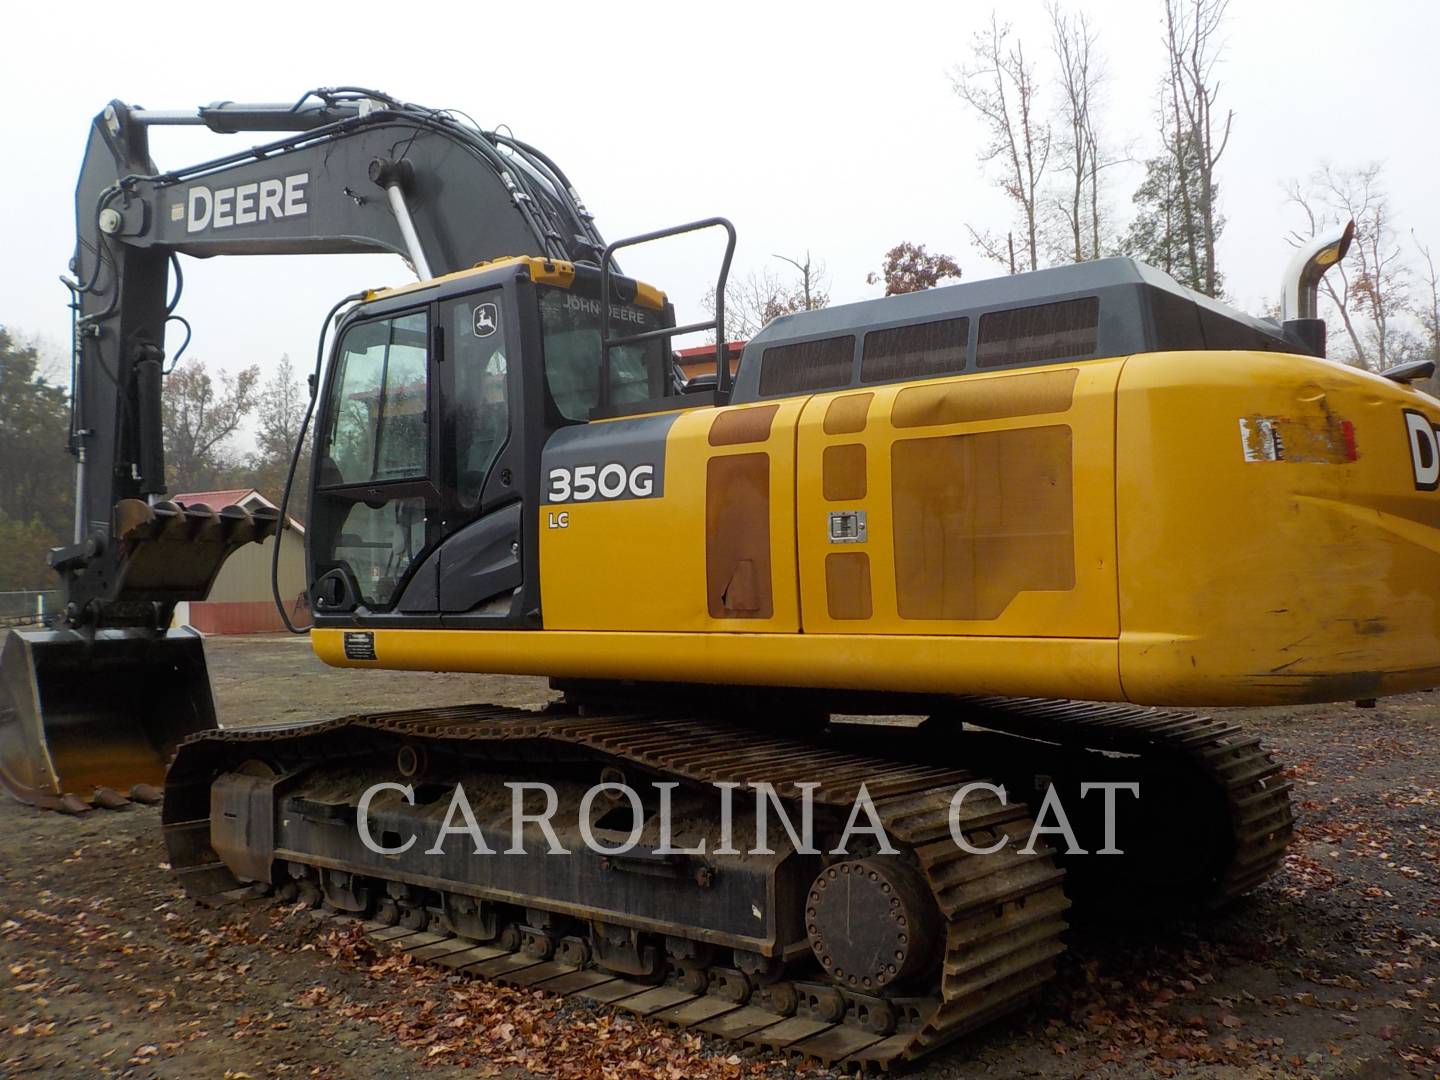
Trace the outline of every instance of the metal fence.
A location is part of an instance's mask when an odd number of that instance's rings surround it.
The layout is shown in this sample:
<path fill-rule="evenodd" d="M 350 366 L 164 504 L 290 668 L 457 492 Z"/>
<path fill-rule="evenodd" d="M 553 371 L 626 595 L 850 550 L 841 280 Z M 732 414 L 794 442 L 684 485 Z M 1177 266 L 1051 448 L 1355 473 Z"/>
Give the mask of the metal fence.
<path fill-rule="evenodd" d="M 49 616 L 58 612 L 62 604 L 62 591 L 58 589 L 43 590 L 0 591 L 0 627 L 40 624 Z"/>

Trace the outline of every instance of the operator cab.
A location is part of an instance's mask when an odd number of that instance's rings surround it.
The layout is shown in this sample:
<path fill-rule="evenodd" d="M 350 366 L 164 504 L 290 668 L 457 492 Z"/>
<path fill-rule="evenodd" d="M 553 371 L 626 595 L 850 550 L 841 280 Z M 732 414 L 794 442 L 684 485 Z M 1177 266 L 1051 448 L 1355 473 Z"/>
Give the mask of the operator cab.
<path fill-rule="evenodd" d="M 599 419 L 713 404 L 715 394 L 678 394 L 669 337 L 675 328 L 674 307 L 654 288 L 610 274 L 609 347 L 602 347 L 601 272 L 596 268 L 537 258 L 516 258 L 373 295 L 344 318 L 337 332 L 318 415 L 308 539 L 314 613 L 317 626 L 539 626 L 537 540 L 531 525 L 540 502 L 540 452 L 555 430 Z"/>

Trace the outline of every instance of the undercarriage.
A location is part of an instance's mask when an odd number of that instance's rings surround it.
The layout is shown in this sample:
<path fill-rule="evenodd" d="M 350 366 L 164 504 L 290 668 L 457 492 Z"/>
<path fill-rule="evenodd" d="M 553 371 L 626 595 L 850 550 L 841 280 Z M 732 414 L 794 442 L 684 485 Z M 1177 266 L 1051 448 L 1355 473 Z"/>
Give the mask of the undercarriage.
<path fill-rule="evenodd" d="M 819 723 L 813 714 L 782 732 L 762 710 L 729 717 L 627 708 L 622 701 L 561 704 L 539 712 L 484 705 L 359 716 L 304 725 L 210 732 L 184 743 L 168 776 L 163 822 L 172 864 L 190 895 L 213 902 L 267 894 L 363 919 L 372 936 L 457 971 L 566 995 L 578 994 L 684 1027 L 851 1067 L 874 1068 L 916 1058 L 1030 1001 L 1053 974 L 1071 909 L 1165 917 L 1183 908 L 1218 906 L 1252 888 L 1279 867 L 1293 828 L 1288 789 L 1267 751 L 1233 724 L 1127 706 L 993 699 L 948 699 L 921 721 Z"/>

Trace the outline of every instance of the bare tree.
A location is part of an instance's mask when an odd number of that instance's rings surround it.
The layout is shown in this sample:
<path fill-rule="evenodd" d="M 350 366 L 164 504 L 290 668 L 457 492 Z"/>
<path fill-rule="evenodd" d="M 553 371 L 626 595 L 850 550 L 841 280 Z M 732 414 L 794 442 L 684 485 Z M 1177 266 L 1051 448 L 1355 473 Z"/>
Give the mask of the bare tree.
<path fill-rule="evenodd" d="M 813 261 L 808 250 L 803 262 L 783 256 L 776 257 L 796 267 L 802 275 L 799 282 L 787 281 L 766 267 L 732 279 L 727 284 L 725 296 L 725 334 L 731 340 L 749 340 L 774 318 L 799 311 L 823 308 L 829 305 L 828 280 L 824 262 Z M 713 316 L 715 308 L 715 293 L 712 286 L 702 299 L 702 305 Z"/>
<path fill-rule="evenodd" d="M 1057 63 L 1062 94 L 1058 110 L 1060 131 L 1056 144 L 1060 155 L 1059 169 L 1065 177 L 1062 195 L 1055 201 L 1064 225 L 1064 240 L 1053 244 L 1061 258 L 1076 262 L 1102 257 L 1101 172 L 1115 162 L 1103 160 L 1098 129 L 1098 97 L 1103 75 L 1094 32 L 1083 12 L 1074 17 L 1065 12 L 1057 2 L 1050 2 L 1046 8 L 1050 20 L 1052 47 Z"/>
<path fill-rule="evenodd" d="M 797 310 L 814 310 L 828 305 L 828 294 L 822 291 L 821 285 L 825 277 L 825 268 L 823 262 L 813 267 L 810 253 L 807 249 L 803 263 L 794 258 L 777 254 L 772 256 L 795 267 L 801 273 L 801 283 L 792 295 L 800 302 Z"/>
<path fill-rule="evenodd" d="M 1322 292 L 1339 316 L 1349 349 L 1346 361 L 1367 370 L 1380 371 L 1390 366 L 1407 343 L 1403 321 L 1410 308 L 1410 272 L 1391 221 L 1389 202 L 1382 181 L 1382 165 L 1376 162 L 1359 169 L 1343 170 L 1326 165 L 1311 176 L 1306 186 L 1292 180 L 1287 186 L 1288 199 L 1304 214 L 1305 226 L 1292 234 L 1292 241 L 1297 243 L 1338 222 L 1354 219 L 1357 234 L 1349 255 L 1321 282 Z"/>
<path fill-rule="evenodd" d="M 1220 85 L 1214 75 L 1222 49 L 1219 35 L 1229 0 L 1165 0 L 1165 15 L 1168 82 L 1165 102 L 1167 131 L 1165 141 L 1173 159 L 1184 220 L 1195 223 L 1199 232 L 1187 230 L 1186 245 L 1192 278 L 1201 283 L 1201 290 L 1213 296 L 1220 292 L 1215 250 L 1220 223 L 1216 202 L 1215 169 L 1227 146 L 1234 117 L 1233 111 L 1226 111 L 1222 122 L 1215 118 Z"/>
<path fill-rule="evenodd" d="M 255 452 L 250 456 L 251 484 L 277 503 L 282 493 L 291 455 L 300 434 L 300 428 L 308 402 L 308 395 L 288 355 L 282 356 L 274 371 L 260 389 L 257 396 L 258 416 Z M 306 489 L 310 462 L 309 450 L 303 450 L 297 466 L 295 485 L 297 491 Z"/>
<path fill-rule="evenodd" d="M 886 253 L 881 271 L 868 273 L 867 284 L 885 283 L 885 296 L 914 292 L 932 288 L 945 279 L 960 279 L 963 271 L 950 255 L 927 252 L 924 246 L 902 241 Z"/>
<path fill-rule="evenodd" d="M 243 420 L 255 407 L 259 368 L 253 365 L 234 376 L 221 374 L 218 388 L 202 361 L 192 359 L 166 376 L 162 400 L 162 419 L 167 456 L 168 480 L 174 490 L 209 487 L 233 481 L 237 463 L 227 455 L 225 444 L 238 431 Z"/>
<path fill-rule="evenodd" d="M 1440 276 L 1437 272 L 1436 264 L 1429 247 L 1421 244 L 1412 228 L 1411 236 L 1425 264 L 1421 279 L 1429 294 L 1428 301 L 1423 303 L 1420 310 L 1420 319 L 1428 339 L 1429 358 L 1440 365 Z"/>
<path fill-rule="evenodd" d="M 1022 268 L 1039 269 L 1041 190 L 1050 156 L 1052 137 L 1049 124 L 1042 117 L 1035 69 L 1025 56 L 1022 41 L 1012 40 L 1010 24 L 1001 24 L 992 10 L 989 27 L 974 35 L 971 64 L 957 68 L 952 78 L 954 90 L 963 101 L 980 115 L 990 139 L 978 156 L 986 166 L 999 161 L 997 184 L 1017 208 L 1024 242 L 1024 262 L 1016 263 L 1013 233 L 1003 238 L 969 228 L 972 240 L 985 256 L 1007 266 L 1011 274 Z"/>

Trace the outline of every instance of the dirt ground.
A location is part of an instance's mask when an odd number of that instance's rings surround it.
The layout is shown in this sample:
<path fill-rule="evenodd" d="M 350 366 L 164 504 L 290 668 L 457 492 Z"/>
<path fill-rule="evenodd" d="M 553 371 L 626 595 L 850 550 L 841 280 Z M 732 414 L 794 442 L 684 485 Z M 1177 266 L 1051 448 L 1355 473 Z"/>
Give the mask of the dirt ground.
<path fill-rule="evenodd" d="M 379 955 L 348 931 L 264 902 L 214 912 L 186 900 L 167 873 L 157 811 L 146 807 L 67 818 L 0 803 L 0 1076 L 315 1077 L 605 1076 L 665 1078 L 791 1073 L 787 1066 L 584 1005 L 458 979 Z M 1284 873 L 1233 909 L 1205 920 L 1075 927 L 1056 979 L 1034 1006 L 928 1060 L 916 1077 L 1147 1077 L 1223 1078 L 1440 1076 L 1440 694 L 1390 698 L 1371 710 L 1344 706 L 1228 711 L 1244 718 L 1290 765 L 1302 822 Z M 549 690 L 536 679 L 329 670 L 314 659 L 302 640 L 212 638 L 207 647 L 222 723 L 232 725 L 370 710 L 486 700 L 518 705 L 543 703 Z"/>

